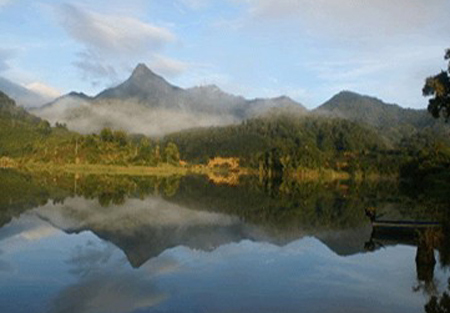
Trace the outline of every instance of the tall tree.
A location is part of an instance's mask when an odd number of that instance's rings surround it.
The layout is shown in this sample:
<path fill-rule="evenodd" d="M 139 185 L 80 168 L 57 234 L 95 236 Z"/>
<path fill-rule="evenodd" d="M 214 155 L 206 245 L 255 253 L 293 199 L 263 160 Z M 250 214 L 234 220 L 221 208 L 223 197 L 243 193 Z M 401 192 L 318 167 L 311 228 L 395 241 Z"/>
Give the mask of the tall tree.
<path fill-rule="evenodd" d="M 175 165 L 179 164 L 180 156 L 178 148 L 174 143 L 170 142 L 169 142 L 164 150 L 165 160 L 166 162 L 170 164 Z"/>
<path fill-rule="evenodd" d="M 429 99 L 428 111 L 436 118 L 443 116 L 447 122 L 450 117 L 450 61 L 445 72 L 443 69 L 439 74 L 427 78 L 424 86 L 422 91 L 424 96 L 433 97 Z M 446 60 L 450 60 L 450 54 L 450 49 L 447 49 L 444 58 Z"/>

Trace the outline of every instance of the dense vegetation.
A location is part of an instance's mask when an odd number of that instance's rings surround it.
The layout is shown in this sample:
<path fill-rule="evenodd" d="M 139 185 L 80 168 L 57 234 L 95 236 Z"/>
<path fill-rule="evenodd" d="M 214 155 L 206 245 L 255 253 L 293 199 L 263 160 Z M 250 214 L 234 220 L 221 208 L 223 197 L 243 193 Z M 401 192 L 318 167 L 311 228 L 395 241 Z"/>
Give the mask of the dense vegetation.
<path fill-rule="evenodd" d="M 392 148 L 400 141 L 408 138 L 413 135 L 429 132 L 433 133 L 435 137 L 450 142 L 450 127 L 442 121 L 436 120 L 425 110 L 406 109 L 394 104 L 388 104 L 374 97 L 364 96 L 352 92 L 344 91 L 334 96 L 318 108 L 313 111 L 318 114 L 328 116 L 340 117 L 361 124 L 370 126 L 376 129 L 377 133 L 385 138 Z"/>
<path fill-rule="evenodd" d="M 178 166 L 181 160 L 196 164 L 201 163 L 205 164 L 211 159 L 217 157 L 231 157 L 239 159 L 240 165 L 258 170 L 261 177 L 292 176 L 303 176 L 309 171 L 339 173 L 346 173 L 352 177 L 381 176 L 396 176 L 400 173 L 404 179 L 424 182 L 435 177 L 436 173 L 448 168 L 448 150 L 445 142 L 436 138 L 436 132 L 430 127 L 425 127 L 419 132 L 412 132 L 408 137 L 404 136 L 394 144 L 385 133 L 374 126 L 363 126 L 350 120 L 312 115 L 299 114 L 295 111 L 281 110 L 248 120 L 238 125 L 195 129 L 172 134 L 160 139 L 153 139 L 140 135 L 129 135 L 122 131 L 114 131 L 108 128 L 103 129 L 99 134 L 81 135 L 70 131 L 61 123 L 52 128 L 49 123 L 30 114 L 18 107 L 5 94 L 0 94 L 0 157 L 5 156 L 24 162 L 33 162 L 53 164 L 88 164 L 157 166 L 163 162 Z M 442 174 L 439 181 L 448 181 L 448 174 Z M 415 125 L 419 127 L 419 121 Z"/>
<path fill-rule="evenodd" d="M 69 132 L 66 128 L 61 125 L 52 128 L 48 122 L 32 115 L 25 111 L 23 108 L 17 107 L 13 100 L 8 97 L 4 93 L 0 92 L 0 156 L 8 156 L 17 157 L 32 153 L 34 147 L 47 146 L 57 146 L 60 142 L 71 138 L 74 134 Z"/>
<path fill-rule="evenodd" d="M 408 210 L 400 213 L 411 216 L 422 214 L 421 202 L 413 201 L 407 196 L 402 195 L 395 182 L 332 182 L 324 184 L 317 182 L 301 182 L 290 180 L 260 180 L 254 176 L 241 177 L 239 186 L 216 185 L 204 177 L 197 176 L 179 177 L 143 177 L 100 175 L 80 175 L 61 173 L 23 173 L 12 170 L 0 170 L 0 224 L 8 222 L 11 218 L 20 214 L 24 211 L 48 202 L 61 203 L 68 198 L 80 196 L 86 199 L 95 199 L 103 206 L 123 204 L 129 198 L 143 198 L 150 195 L 156 195 L 194 210 L 205 210 L 236 215 L 249 222 L 274 226 L 280 229 L 298 229 L 300 225 L 305 229 L 314 229 L 318 227 L 334 229 L 343 229 L 367 222 L 364 212 L 365 207 L 375 205 L 392 209 L 392 202 L 412 204 Z M 395 209 L 408 206 L 404 205 Z"/>
<path fill-rule="evenodd" d="M 100 134 L 82 135 L 68 131 L 64 124 L 57 124 L 52 128 L 48 122 L 32 115 L 16 105 L 9 97 L 0 92 L 0 157 L 5 156 L 15 158 L 20 158 L 26 161 L 64 164 L 69 163 L 105 164 L 126 165 L 130 164 L 154 166 L 162 162 L 177 165 L 180 158 L 177 147 L 172 143 L 168 143 L 161 148 L 157 143 L 142 136 L 130 136 L 121 131 L 115 131 L 105 128 Z"/>
<path fill-rule="evenodd" d="M 442 71 L 438 74 L 427 78 L 425 84 L 423 88 L 423 95 L 426 96 L 431 97 L 429 100 L 428 110 L 436 119 L 442 115 L 447 121 L 450 117 L 450 61 L 445 71 Z M 450 49 L 447 49 L 445 53 L 444 60 L 450 60 L 450 54 Z"/>
<path fill-rule="evenodd" d="M 147 138 L 139 136 L 134 137 L 128 135 L 122 131 L 113 131 L 108 128 L 104 128 L 99 135 L 95 134 L 87 135 L 78 135 L 61 143 L 57 146 L 34 146 L 33 153 L 26 158 L 38 162 L 65 164 L 65 163 L 86 164 L 129 165 L 156 166 L 161 163 L 168 163 L 174 165 L 179 165 L 180 156 L 177 148 L 174 144 L 169 142 L 162 146 L 156 141 L 152 141 Z"/>
<path fill-rule="evenodd" d="M 249 120 L 239 125 L 201 129 L 195 129 L 166 136 L 166 140 L 174 142 L 178 145 L 182 157 L 191 162 L 204 162 L 211 158 L 218 156 L 240 158 L 241 164 L 259 169 L 262 173 L 272 176 L 276 173 L 298 172 L 306 169 L 344 171 L 352 175 L 397 175 L 401 166 L 415 158 L 416 152 L 427 148 L 428 143 L 437 141 L 430 136 L 420 135 L 403 140 L 393 148 L 389 148 L 388 141 L 374 130 L 344 119 L 304 116 L 286 115 L 267 116 Z"/>

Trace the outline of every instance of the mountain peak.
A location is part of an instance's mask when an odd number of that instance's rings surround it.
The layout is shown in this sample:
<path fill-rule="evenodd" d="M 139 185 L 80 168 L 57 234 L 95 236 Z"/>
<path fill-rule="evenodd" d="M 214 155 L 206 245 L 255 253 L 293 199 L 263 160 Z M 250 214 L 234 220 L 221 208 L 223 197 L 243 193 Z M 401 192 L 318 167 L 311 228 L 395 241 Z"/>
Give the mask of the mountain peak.
<path fill-rule="evenodd" d="M 133 84 L 141 85 L 144 84 L 148 83 L 155 84 L 159 85 L 159 87 L 163 86 L 168 87 L 165 85 L 171 85 L 161 76 L 160 76 L 154 72 L 148 67 L 143 63 L 139 63 L 133 71 L 128 81 Z"/>
<path fill-rule="evenodd" d="M 115 87 L 109 88 L 95 96 L 95 100 L 104 99 L 119 99 L 123 100 L 132 98 L 142 103 L 153 103 L 157 102 L 161 99 L 168 96 L 171 92 L 178 91 L 179 88 L 173 86 L 162 77 L 158 75 L 151 70 L 143 63 L 139 63 L 135 68 L 130 76 L 126 81 Z M 171 102 L 175 105 L 177 103 Z"/>
<path fill-rule="evenodd" d="M 91 98 L 89 96 L 82 92 L 71 91 L 71 92 L 66 95 L 66 96 L 82 98 L 83 99 Z"/>
<path fill-rule="evenodd" d="M 362 95 L 358 93 L 348 90 L 342 90 L 333 97 L 368 97 L 363 95 Z"/>
<path fill-rule="evenodd" d="M 155 77 L 162 78 L 159 76 L 151 70 L 143 63 L 139 63 L 135 68 L 132 73 L 131 78 L 136 78 L 140 79 L 144 78 Z"/>

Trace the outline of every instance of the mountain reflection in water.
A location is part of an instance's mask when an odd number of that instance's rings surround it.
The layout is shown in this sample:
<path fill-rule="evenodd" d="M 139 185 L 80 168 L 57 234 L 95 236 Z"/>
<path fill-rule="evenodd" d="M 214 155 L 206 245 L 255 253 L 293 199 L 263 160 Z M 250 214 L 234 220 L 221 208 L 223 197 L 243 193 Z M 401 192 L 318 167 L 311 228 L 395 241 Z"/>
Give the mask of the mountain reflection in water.
<path fill-rule="evenodd" d="M 122 177 L 38 176 L 7 171 L 1 173 L 0 190 L 8 190 L 0 198 L 0 312 L 118 312 L 422 312 L 441 312 L 440 301 L 447 287 L 448 246 L 445 227 L 438 232 L 415 233 L 404 240 L 391 235 L 381 237 L 375 233 L 363 210 L 369 206 L 375 206 L 384 219 L 442 219 L 439 213 L 427 217 L 423 208 L 427 205 L 402 193 L 395 184 L 368 185 L 348 182 L 295 184 L 291 182 L 270 183 L 244 177 L 238 186 L 216 185 L 201 177 L 171 178 L 167 179 Z M 436 266 L 431 260 L 429 250 L 440 265 Z"/>

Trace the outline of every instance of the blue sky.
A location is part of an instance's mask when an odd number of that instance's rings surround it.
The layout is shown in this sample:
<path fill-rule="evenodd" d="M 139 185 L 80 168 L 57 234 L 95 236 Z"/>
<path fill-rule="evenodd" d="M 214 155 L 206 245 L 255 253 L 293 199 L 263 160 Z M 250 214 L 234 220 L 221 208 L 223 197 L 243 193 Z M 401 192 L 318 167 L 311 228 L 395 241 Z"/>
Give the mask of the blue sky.
<path fill-rule="evenodd" d="M 66 93 L 74 90 L 93 95 L 126 79 L 136 64 L 142 62 L 174 84 L 186 87 L 215 83 L 225 91 L 250 97 L 267 97 L 285 94 L 312 109 L 341 90 L 350 90 L 378 97 L 388 102 L 397 103 L 405 107 L 424 108 L 427 101 L 420 94 L 425 77 L 433 74 L 446 67 L 443 57 L 444 51 L 450 44 L 450 0 L 376 0 L 366 1 L 344 0 L 132 0 L 65 1 L 55 0 L 0 0 L 0 75 L 20 84 L 51 94 Z"/>

